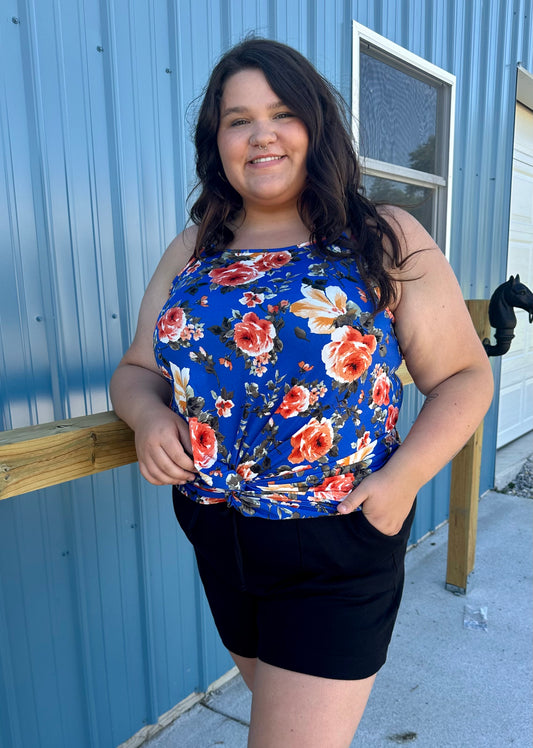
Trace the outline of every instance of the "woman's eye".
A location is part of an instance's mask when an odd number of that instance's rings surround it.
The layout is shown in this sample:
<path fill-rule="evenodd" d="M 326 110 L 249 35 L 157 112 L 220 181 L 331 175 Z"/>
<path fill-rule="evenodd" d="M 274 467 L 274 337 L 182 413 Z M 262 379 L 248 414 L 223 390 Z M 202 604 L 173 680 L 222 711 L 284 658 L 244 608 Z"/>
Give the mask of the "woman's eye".
<path fill-rule="evenodd" d="M 276 115 L 276 118 L 280 119 L 294 117 L 295 115 L 290 112 L 281 112 Z"/>
<path fill-rule="evenodd" d="M 247 123 L 247 121 L 243 119 L 242 119 L 232 122 L 231 125 L 233 127 L 237 127 L 243 125 Z"/>

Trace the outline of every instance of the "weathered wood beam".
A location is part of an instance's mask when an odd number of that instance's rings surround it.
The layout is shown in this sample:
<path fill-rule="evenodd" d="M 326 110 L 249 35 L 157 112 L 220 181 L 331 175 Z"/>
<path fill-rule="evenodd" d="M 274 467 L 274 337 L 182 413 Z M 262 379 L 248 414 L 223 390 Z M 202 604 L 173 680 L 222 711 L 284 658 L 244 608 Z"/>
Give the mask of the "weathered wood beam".
<path fill-rule="evenodd" d="M 8 431 L 0 433 L 0 500 L 79 478 L 137 461 L 134 443 L 134 435 L 130 428 L 112 411 Z"/>

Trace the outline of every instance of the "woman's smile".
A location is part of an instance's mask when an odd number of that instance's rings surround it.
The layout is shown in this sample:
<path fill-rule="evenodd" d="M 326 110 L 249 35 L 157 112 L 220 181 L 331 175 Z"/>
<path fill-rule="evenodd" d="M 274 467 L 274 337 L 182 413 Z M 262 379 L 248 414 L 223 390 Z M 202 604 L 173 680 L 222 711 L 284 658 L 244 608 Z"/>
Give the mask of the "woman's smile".
<path fill-rule="evenodd" d="M 266 164 L 268 163 L 277 162 L 285 158 L 284 156 L 278 156 L 264 156 L 253 159 L 249 162 L 252 165 Z"/>

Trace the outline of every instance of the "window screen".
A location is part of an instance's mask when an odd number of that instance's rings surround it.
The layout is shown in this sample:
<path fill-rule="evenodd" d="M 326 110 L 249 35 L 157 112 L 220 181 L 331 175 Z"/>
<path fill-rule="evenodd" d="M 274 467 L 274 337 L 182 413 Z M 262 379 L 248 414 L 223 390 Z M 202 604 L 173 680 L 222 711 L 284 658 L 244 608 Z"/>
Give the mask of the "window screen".
<path fill-rule="evenodd" d="M 361 151 L 365 156 L 399 165 L 437 174 L 437 163 L 435 145 L 437 114 L 437 91 L 435 87 L 364 53 L 360 55 L 360 110 L 359 114 Z"/>
<path fill-rule="evenodd" d="M 371 200 L 395 204 L 411 212 L 446 251 L 449 220 L 451 159 L 452 149 L 455 80 L 454 76 L 360 25 L 354 23 L 354 108 L 355 134 L 362 166 L 364 192 Z"/>

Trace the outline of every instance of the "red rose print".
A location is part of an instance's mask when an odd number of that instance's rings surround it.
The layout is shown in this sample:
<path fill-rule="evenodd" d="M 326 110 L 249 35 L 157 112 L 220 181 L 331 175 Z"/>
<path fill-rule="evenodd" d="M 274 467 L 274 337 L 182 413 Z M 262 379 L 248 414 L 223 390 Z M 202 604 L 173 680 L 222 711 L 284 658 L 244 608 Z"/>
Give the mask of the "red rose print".
<path fill-rule="evenodd" d="M 276 414 L 280 414 L 285 419 L 293 417 L 304 411 L 309 407 L 310 401 L 310 393 L 308 389 L 302 386 L 294 385 L 285 395 L 281 404 L 275 412 Z"/>
<path fill-rule="evenodd" d="M 291 439 L 291 445 L 293 449 L 288 458 L 291 463 L 296 463 L 304 461 L 311 462 L 316 460 L 326 454 L 332 446 L 333 442 L 333 430 L 330 422 L 327 418 L 320 422 L 313 418 L 304 426 L 295 433 Z"/>
<path fill-rule="evenodd" d="M 238 261 L 223 268 L 216 268 L 209 272 L 209 276 L 215 284 L 226 286 L 237 286 L 246 284 L 264 275 L 251 263 Z"/>
<path fill-rule="evenodd" d="M 394 428 L 397 422 L 399 414 L 399 408 L 391 405 L 389 405 L 388 409 L 388 413 L 385 426 L 386 431 L 392 431 Z"/>
<path fill-rule="evenodd" d="M 372 362 L 372 355 L 376 348 L 376 338 L 372 335 L 363 335 L 356 329 L 348 326 L 344 326 L 334 330 L 331 336 L 331 342 L 324 346 L 322 350 L 322 360 L 325 364 L 328 375 L 339 382 L 351 382 L 360 377 Z"/>
<path fill-rule="evenodd" d="M 158 321 L 157 324 L 159 339 L 162 343 L 174 342 L 180 339 L 181 334 L 185 327 L 186 321 L 186 315 L 182 308 L 178 306 L 170 308 Z"/>
<path fill-rule="evenodd" d="M 372 392 L 372 396 L 373 402 L 377 405 L 388 405 L 390 401 L 389 398 L 389 394 L 391 383 L 387 375 L 382 371 L 376 378 Z"/>
<path fill-rule="evenodd" d="M 197 468 L 202 470 L 208 468 L 216 461 L 218 449 L 215 431 L 206 423 L 198 421 L 196 417 L 189 419 L 189 428 L 193 453 L 194 463 Z"/>
<path fill-rule="evenodd" d="M 353 474 L 349 473 L 348 474 L 328 477 L 319 485 L 313 488 L 314 496 L 313 498 L 318 501 L 329 500 L 340 501 L 352 491 L 354 487 L 354 478 Z"/>
<path fill-rule="evenodd" d="M 256 473 L 252 471 L 251 467 L 256 464 L 254 461 L 250 461 L 241 463 L 237 466 L 236 471 L 243 479 L 244 481 L 248 482 L 253 480 L 257 477 Z"/>
<path fill-rule="evenodd" d="M 260 354 L 267 353 L 274 347 L 275 327 L 267 320 L 261 319 L 253 312 L 248 312 L 243 317 L 242 321 L 235 324 L 234 333 L 234 339 L 235 343 L 239 349 L 251 356 L 259 356 Z"/>
<path fill-rule="evenodd" d="M 253 265 L 259 272 L 263 273 L 273 269 L 279 268 L 288 263 L 291 259 L 291 254 L 285 250 L 280 252 L 269 252 L 260 256 L 254 261 Z"/>

